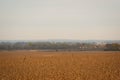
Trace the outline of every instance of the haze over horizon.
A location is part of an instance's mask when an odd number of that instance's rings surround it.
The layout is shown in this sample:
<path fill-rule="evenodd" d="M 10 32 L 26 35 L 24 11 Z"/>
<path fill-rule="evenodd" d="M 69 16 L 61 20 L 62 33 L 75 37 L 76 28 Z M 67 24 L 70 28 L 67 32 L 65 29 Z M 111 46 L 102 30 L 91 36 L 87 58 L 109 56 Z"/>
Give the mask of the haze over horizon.
<path fill-rule="evenodd" d="M 120 0 L 0 0 L 0 40 L 38 40 L 57 39 L 63 39 L 82 40 L 120 40 Z"/>

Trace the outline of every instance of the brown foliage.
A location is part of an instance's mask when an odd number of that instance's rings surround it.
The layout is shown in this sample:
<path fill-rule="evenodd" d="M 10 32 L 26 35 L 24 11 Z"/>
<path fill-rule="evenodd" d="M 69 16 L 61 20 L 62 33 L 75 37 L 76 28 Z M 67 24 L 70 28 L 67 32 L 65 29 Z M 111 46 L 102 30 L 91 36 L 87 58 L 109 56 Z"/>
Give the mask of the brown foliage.
<path fill-rule="evenodd" d="M 120 52 L 48 52 L 30 51 L 2 51 L 4 52 L 0 52 L 0 80 L 120 80 Z"/>

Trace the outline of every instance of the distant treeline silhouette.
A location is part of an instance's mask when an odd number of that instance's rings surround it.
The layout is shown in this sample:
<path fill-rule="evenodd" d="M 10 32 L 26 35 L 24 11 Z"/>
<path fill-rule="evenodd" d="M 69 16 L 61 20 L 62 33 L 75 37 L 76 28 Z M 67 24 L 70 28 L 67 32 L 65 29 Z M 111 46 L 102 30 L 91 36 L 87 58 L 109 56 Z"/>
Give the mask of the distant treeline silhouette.
<path fill-rule="evenodd" d="M 104 44 L 100 43 L 99 44 L 95 43 L 88 43 L 72 42 L 0 42 L 0 50 L 48 50 L 63 51 L 97 51 L 95 50 L 102 51 L 120 51 L 120 44 L 116 43 L 106 44 L 108 43 Z"/>

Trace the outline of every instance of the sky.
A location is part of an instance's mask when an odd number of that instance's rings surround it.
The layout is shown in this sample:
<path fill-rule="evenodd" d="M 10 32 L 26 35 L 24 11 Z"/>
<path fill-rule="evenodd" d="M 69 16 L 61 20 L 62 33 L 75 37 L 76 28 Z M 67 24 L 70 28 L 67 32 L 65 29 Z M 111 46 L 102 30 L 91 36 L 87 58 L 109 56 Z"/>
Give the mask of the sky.
<path fill-rule="evenodd" d="M 120 0 L 0 0 L 0 40 L 37 40 L 56 39 L 65 39 L 94 40 L 120 40 Z"/>

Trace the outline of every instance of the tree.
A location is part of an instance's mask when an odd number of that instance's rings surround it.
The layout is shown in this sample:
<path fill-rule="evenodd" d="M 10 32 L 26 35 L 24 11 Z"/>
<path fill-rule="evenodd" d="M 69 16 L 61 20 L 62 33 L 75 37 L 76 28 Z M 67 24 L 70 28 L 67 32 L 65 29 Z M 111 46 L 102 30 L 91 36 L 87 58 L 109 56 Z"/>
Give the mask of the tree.
<path fill-rule="evenodd" d="M 120 44 L 114 43 L 110 44 L 106 44 L 106 49 L 104 50 L 109 51 L 120 51 Z"/>

